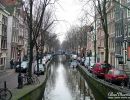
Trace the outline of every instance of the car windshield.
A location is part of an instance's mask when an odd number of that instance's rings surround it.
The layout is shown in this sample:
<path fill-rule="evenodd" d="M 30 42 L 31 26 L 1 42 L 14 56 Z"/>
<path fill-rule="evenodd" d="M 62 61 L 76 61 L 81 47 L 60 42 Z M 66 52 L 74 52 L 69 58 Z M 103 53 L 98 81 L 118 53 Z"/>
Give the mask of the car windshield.
<path fill-rule="evenodd" d="M 43 65 L 41 64 L 39 64 L 39 68 L 43 68 Z M 37 68 L 37 65 L 36 66 Z"/>
<path fill-rule="evenodd" d="M 102 63 L 101 68 L 107 68 L 112 67 L 108 64 L 107 66 L 107 64 L 103 64 Z"/>
<path fill-rule="evenodd" d="M 76 61 L 72 61 L 71 64 L 72 65 L 77 65 L 77 62 Z"/>
<path fill-rule="evenodd" d="M 114 73 L 114 75 L 124 75 L 126 73 L 124 71 L 120 70 L 115 70 Z"/>
<path fill-rule="evenodd" d="M 23 62 L 22 61 L 21 66 L 26 66 L 27 64 L 27 62 Z"/>
<path fill-rule="evenodd" d="M 109 69 L 108 74 L 112 74 L 113 72 L 114 71 L 110 70 Z"/>

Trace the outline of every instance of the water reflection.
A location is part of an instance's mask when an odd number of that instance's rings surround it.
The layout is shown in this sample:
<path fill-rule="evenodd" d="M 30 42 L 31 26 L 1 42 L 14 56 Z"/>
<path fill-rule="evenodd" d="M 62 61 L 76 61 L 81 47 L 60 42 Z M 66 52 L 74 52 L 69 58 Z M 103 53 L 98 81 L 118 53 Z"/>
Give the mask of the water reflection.
<path fill-rule="evenodd" d="M 50 70 L 50 74 L 46 87 L 44 95 L 43 100 L 94 100 L 94 98 L 86 82 L 80 74 L 76 69 L 73 69 L 68 66 L 65 65 L 68 65 L 64 63 L 67 63 L 63 60 L 65 60 L 64 57 L 60 56 L 59 56 L 57 60 L 52 63 Z"/>

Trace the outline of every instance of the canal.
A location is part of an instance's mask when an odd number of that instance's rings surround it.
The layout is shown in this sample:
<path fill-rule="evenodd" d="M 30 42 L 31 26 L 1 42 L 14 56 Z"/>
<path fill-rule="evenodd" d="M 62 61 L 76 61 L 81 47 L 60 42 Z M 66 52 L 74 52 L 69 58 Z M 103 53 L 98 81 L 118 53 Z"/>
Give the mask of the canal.
<path fill-rule="evenodd" d="M 49 76 L 46 86 L 45 91 L 43 97 L 43 99 L 41 100 L 95 100 L 94 96 L 93 96 L 92 92 L 87 83 L 77 69 L 75 67 L 74 69 L 70 67 L 70 63 L 67 61 L 65 56 L 58 56 L 53 62 L 50 66 L 49 70 L 48 73 L 49 71 Z"/>

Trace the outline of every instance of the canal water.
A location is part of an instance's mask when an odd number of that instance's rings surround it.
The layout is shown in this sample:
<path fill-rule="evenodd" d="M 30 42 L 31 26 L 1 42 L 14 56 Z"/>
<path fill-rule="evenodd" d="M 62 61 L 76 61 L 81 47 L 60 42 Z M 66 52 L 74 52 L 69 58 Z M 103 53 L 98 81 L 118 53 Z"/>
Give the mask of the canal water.
<path fill-rule="evenodd" d="M 50 65 L 49 72 L 49 76 L 46 86 L 43 98 L 42 100 L 95 100 L 91 90 L 88 85 L 87 83 L 82 76 L 77 70 L 76 68 L 72 68 L 70 67 L 70 63 L 67 61 L 65 56 L 58 56 L 56 60 Z"/>

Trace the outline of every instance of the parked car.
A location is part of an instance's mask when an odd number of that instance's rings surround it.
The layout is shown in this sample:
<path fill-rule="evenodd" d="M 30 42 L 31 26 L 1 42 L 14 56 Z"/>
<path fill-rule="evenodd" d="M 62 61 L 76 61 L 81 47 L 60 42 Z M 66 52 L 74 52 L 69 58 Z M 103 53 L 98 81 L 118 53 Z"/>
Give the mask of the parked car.
<path fill-rule="evenodd" d="M 123 85 L 127 85 L 128 81 L 129 83 L 129 78 L 127 74 L 126 74 L 124 70 L 120 69 L 112 68 L 114 69 L 110 69 L 106 75 L 105 73 L 105 80 L 110 82 L 113 83 Z"/>
<path fill-rule="evenodd" d="M 21 69 L 19 65 L 16 66 L 15 71 L 16 72 L 20 72 L 20 68 L 22 73 L 23 71 L 25 73 L 27 71 L 28 67 L 28 61 L 24 61 L 22 62 L 21 63 Z"/>
<path fill-rule="evenodd" d="M 90 73 L 93 66 L 95 63 L 94 64 L 95 60 L 94 62 L 94 57 L 86 57 L 84 63 L 85 67 L 89 70 L 87 71 L 90 71 Z"/>
<path fill-rule="evenodd" d="M 101 63 L 97 63 L 95 64 L 94 64 L 91 70 L 93 74 L 94 74 L 98 77 L 100 77 L 104 78 L 105 74 L 106 73 L 113 67 L 109 64 Z"/>
<path fill-rule="evenodd" d="M 50 60 L 52 56 L 51 54 L 47 54 L 46 56 L 48 61 L 49 60 Z"/>
<path fill-rule="evenodd" d="M 47 63 L 48 59 L 45 55 L 42 60 L 42 64 L 45 65 Z"/>
<path fill-rule="evenodd" d="M 78 65 L 78 61 L 77 60 L 73 60 L 70 65 L 71 68 L 76 68 Z"/>
<path fill-rule="evenodd" d="M 71 59 L 76 60 L 77 59 L 77 55 L 75 54 L 71 54 Z"/>
<path fill-rule="evenodd" d="M 34 67 L 34 74 L 43 74 L 44 76 L 45 70 L 45 66 L 44 65 L 39 63 L 39 71 L 37 70 L 38 68 L 37 67 L 37 63 Z"/>

